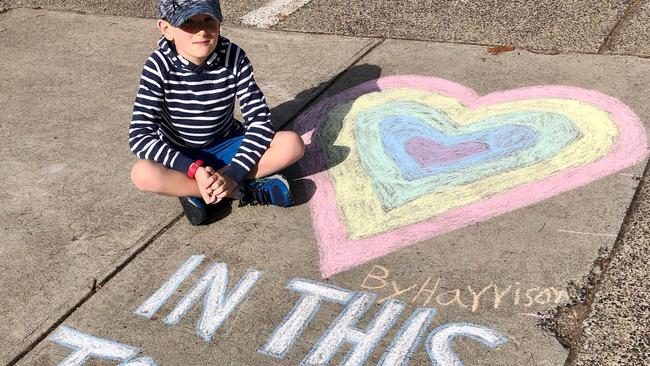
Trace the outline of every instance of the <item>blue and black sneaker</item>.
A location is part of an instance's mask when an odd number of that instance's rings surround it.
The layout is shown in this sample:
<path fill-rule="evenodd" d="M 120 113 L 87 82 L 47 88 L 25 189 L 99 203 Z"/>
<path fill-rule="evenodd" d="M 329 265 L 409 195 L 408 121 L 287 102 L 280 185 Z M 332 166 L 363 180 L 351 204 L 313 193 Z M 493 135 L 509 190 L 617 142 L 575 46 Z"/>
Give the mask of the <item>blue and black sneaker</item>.
<path fill-rule="evenodd" d="M 260 205 L 273 205 L 283 207 L 294 206 L 294 202 L 291 196 L 290 188 L 287 180 L 282 175 L 276 174 L 268 177 L 245 181 L 242 185 L 243 187 L 243 194 L 240 200 L 241 204 Z"/>
<path fill-rule="evenodd" d="M 208 216 L 207 206 L 204 202 L 202 198 L 187 196 L 189 197 L 179 197 L 180 202 L 182 206 L 184 212 L 190 224 L 196 226 L 201 224 L 205 222 Z"/>

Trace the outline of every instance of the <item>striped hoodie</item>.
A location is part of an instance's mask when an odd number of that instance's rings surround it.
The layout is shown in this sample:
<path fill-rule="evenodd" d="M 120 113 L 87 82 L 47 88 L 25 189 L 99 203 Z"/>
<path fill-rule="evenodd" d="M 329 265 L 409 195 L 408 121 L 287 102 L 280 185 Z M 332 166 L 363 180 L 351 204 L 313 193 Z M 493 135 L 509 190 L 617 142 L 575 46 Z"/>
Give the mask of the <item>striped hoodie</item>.
<path fill-rule="evenodd" d="M 186 173 L 193 160 L 180 152 L 176 147 L 201 148 L 242 128 L 241 124 L 234 119 L 235 97 L 239 100 L 245 127 L 244 138 L 232 161 L 224 172 L 236 182 L 241 182 L 247 174 L 257 163 L 269 145 L 275 133 L 266 99 L 254 80 L 252 65 L 242 49 L 224 37 L 220 37 L 214 52 L 202 65 L 194 65 L 177 54 L 173 43 L 163 37 L 158 42 L 159 48 L 151 54 L 145 63 L 141 76 L 139 89 L 135 100 L 129 134 L 129 147 L 138 158 L 153 160 L 169 168 Z"/>

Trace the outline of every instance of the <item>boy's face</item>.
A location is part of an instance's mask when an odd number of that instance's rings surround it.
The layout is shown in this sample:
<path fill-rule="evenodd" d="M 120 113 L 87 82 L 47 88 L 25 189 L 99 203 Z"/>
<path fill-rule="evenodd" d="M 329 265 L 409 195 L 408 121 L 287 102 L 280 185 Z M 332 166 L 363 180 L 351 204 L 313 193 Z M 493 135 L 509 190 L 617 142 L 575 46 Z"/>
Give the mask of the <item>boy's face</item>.
<path fill-rule="evenodd" d="M 157 24 L 159 29 L 168 41 L 173 41 L 179 54 L 196 65 L 199 65 L 206 60 L 216 47 L 220 31 L 220 22 L 212 16 L 205 14 L 198 14 L 193 16 L 177 28 L 172 26 L 166 20 L 158 20 Z"/>

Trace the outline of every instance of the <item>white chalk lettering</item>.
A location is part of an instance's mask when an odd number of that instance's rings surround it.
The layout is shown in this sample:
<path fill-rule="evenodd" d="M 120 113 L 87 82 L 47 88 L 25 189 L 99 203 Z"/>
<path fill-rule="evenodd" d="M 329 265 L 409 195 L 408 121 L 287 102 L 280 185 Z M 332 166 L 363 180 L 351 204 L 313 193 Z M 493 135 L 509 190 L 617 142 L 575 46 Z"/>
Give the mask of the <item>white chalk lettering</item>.
<path fill-rule="evenodd" d="M 352 350 L 348 352 L 341 364 L 348 366 L 364 364 L 374 349 L 393 325 L 406 306 L 403 302 L 392 300 L 386 302 L 364 332 L 356 327 L 356 323 L 369 309 L 376 301 L 376 294 L 364 292 L 357 292 L 347 306 L 309 353 L 302 361 L 300 365 L 327 365 L 345 343 L 353 344 Z"/>
<path fill-rule="evenodd" d="M 420 342 L 423 335 L 436 313 L 436 310 L 432 308 L 417 308 L 411 315 L 402 327 L 389 346 L 379 362 L 377 366 L 392 366 L 397 365 L 406 366 L 410 360 L 414 351 Z"/>
<path fill-rule="evenodd" d="M 298 278 L 290 281 L 286 287 L 291 290 L 301 293 L 301 297 L 295 305 L 292 311 L 277 328 L 263 347 L 257 351 L 261 353 L 278 358 L 283 358 L 302 334 L 318 311 L 323 300 L 327 301 L 345 304 L 351 299 L 353 292 L 325 284 L 317 283 L 307 280 Z"/>
<path fill-rule="evenodd" d="M 157 365 L 154 360 L 148 357 L 142 357 L 144 358 L 140 358 L 124 363 L 122 363 L 117 366 L 157 366 Z"/>
<path fill-rule="evenodd" d="M 166 283 L 161 286 L 151 297 L 141 304 L 139 308 L 135 312 L 136 315 L 143 316 L 150 319 L 168 300 L 177 290 L 180 285 L 200 264 L 204 260 L 205 256 L 201 255 L 194 255 L 189 258 L 169 279 Z"/>
<path fill-rule="evenodd" d="M 471 294 L 472 307 L 461 300 L 461 290 L 457 288 L 438 293 L 440 278 L 432 285 L 431 276 L 420 286 L 416 285 L 405 286 L 390 278 L 390 269 L 375 265 L 364 281 L 363 287 L 390 290 L 383 299 L 373 292 L 356 292 L 328 284 L 300 278 L 291 279 L 285 287 L 298 295 L 292 308 L 257 353 L 283 360 L 307 330 L 325 302 L 338 304 L 340 312 L 300 362 L 300 366 L 326 366 L 334 361 L 344 366 L 360 366 L 366 364 L 379 345 L 388 344 L 387 334 L 395 325 L 407 306 L 407 302 L 396 299 L 407 294 L 411 303 L 418 300 L 428 304 L 433 299 L 442 306 L 455 305 L 477 311 L 486 300 L 489 288 L 494 288 L 493 308 L 498 310 L 509 294 L 514 294 L 515 303 L 525 297 L 525 307 L 535 303 L 546 304 L 568 298 L 566 290 L 551 288 L 530 288 L 523 292 L 519 285 L 503 287 L 493 283 L 478 290 L 468 285 L 466 294 Z M 463 366 L 462 361 L 452 348 L 452 342 L 457 337 L 466 337 L 492 349 L 509 341 L 499 333 L 483 326 L 463 322 L 442 325 L 426 334 L 437 313 L 436 308 L 421 306 L 412 312 L 396 333 L 385 350 L 377 351 L 376 357 L 381 353 L 377 366 L 407 366 L 422 342 L 433 366 Z M 201 301 L 201 313 L 196 320 L 195 333 L 207 342 L 211 341 L 216 333 L 246 298 L 261 276 L 262 272 L 250 268 L 234 286 L 230 285 L 228 265 L 215 261 L 199 278 L 185 287 L 190 288 L 161 321 L 168 325 L 177 325 Z M 59 326 L 48 339 L 70 350 L 59 366 L 81 366 L 87 363 L 111 361 L 118 366 L 157 366 L 155 359 L 141 354 L 139 348 L 90 335 L 65 326 Z M 205 256 L 195 255 L 190 257 L 147 299 L 134 311 L 135 315 L 151 319 L 163 308 L 204 260 Z M 370 308 L 378 308 L 375 314 L 369 315 Z"/>
<path fill-rule="evenodd" d="M 61 326 L 50 336 L 49 340 L 53 342 L 73 350 L 71 354 L 58 365 L 61 366 L 78 366 L 82 365 L 87 361 L 92 358 L 114 361 L 126 361 L 121 364 L 135 366 L 139 364 L 126 363 L 140 352 L 138 348 L 108 340 L 95 337 L 90 335 L 65 326 Z M 145 364 L 151 366 L 156 364 L 150 359 L 152 363 Z"/>
<path fill-rule="evenodd" d="M 459 357 L 452 349 L 452 342 L 455 337 L 467 337 L 483 344 L 492 349 L 507 342 L 506 338 L 497 332 L 488 328 L 478 325 L 467 323 L 453 323 L 441 326 L 433 330 L 429 335 L 425 343 L 427 351 L 433 366 L 462 366 L 463 364 Z"/>
<path fill-rule="evenodd" d="M 204 275 L 189 292 L 178 304 L 174 310 L 163 319 L 164 323 L 170 325 L 178 324 L 186 314 L 199 300 L 205 292 L 203 312 L 196 324 L 196 328 L 197 334 L 203 338 L 206 342 L 211 340 L 213 335 L 234 309 L 244 298 L 256 282 L 261 275 L 260 271 L 252 270 L 248 270 L 228 296 L 226 295 L 228 280 L 228 272 L 227 265 L 223 263 L 215 263 Z"/>

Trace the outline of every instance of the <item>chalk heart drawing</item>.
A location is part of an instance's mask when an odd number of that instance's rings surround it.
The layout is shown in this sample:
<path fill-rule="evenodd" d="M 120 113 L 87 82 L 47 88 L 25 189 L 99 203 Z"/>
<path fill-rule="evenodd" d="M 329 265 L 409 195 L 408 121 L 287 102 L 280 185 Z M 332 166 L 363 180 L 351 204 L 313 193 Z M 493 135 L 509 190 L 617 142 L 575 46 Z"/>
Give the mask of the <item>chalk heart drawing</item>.
<path fill-rule="evenodd" d="M 641 161 L 647 155 L 646 132 L 638 117 L 623 103 L 599 92 L 566 86 L 539 86 L 498 92 L 483 96 L 464 86 L 444 79 L 418 76 L 393 76 L 370 81 L 323 100 L 297 119 L 297 127 L 308 147 L 306 157 L 301 160 L 301 168 L 310 173 L 317 187 L 309 206 L 319 246 L 322 277 L 327 277 L 428 238 L 532 204 L 607 176 Z"/>

